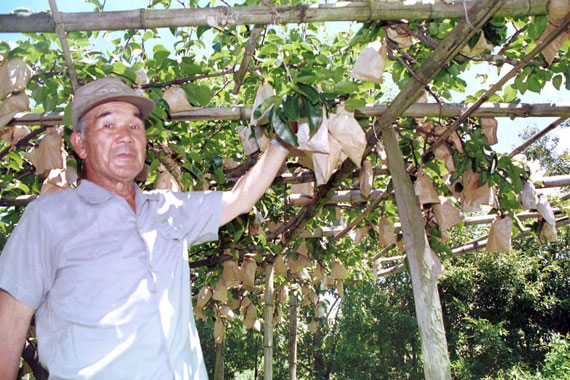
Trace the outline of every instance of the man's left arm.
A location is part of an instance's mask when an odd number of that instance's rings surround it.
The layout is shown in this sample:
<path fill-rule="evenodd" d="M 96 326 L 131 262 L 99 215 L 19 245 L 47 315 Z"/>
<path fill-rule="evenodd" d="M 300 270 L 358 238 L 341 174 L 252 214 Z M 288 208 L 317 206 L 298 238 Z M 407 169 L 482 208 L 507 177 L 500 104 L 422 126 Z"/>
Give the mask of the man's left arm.
<path fill-rule="evenodd" d="M 272 142 L 272 143 L 252 169 L 239 179 L 231 191 L 227 191 L 223 193 L 223 208 L 220 226 L 224 225 L 239 215 L 250 211 L 255 204 L 262 196 L 270 186 L 282 165 L 287 155 L 286 149 Z"/>

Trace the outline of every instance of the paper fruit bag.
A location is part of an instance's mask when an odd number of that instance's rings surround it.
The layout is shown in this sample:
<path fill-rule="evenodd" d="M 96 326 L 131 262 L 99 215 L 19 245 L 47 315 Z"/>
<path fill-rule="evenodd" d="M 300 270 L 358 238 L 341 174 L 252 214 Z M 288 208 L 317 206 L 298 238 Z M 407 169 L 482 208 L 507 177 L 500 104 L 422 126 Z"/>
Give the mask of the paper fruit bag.
<path fill-rule="evenodd" d="M 493 222 L 491 226 L 486 248 L 487 252 L 502 252 L 506 253 L 510 252 L 511 248 L 512 224 L 510 217 L 506 216 L 497 216 Z"/>

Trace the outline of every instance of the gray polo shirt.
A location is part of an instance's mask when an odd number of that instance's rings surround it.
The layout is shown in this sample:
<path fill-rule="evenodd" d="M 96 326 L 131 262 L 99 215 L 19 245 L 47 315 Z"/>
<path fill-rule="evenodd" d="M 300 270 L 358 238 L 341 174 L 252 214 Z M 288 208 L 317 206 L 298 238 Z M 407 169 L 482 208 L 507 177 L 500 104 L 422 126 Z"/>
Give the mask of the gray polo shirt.
<path fill-rule="evenodd" d="M 20 301 L 36 310 L 36 327 L 40 362 L 50 371 L 50 379 L 207 379 L 206 371 L 191 305 L 189 270 L 187 252 L 188 246 L 216 239 L 222 211 L 222 192 L 173 193 L 164 191 L 145 193 L 136 188 L 136 215 L 124 199 L 88 181 L 83 181 L 78 188 L 43 196 L 28 206 L 0 256 L 0 287 Z"/>

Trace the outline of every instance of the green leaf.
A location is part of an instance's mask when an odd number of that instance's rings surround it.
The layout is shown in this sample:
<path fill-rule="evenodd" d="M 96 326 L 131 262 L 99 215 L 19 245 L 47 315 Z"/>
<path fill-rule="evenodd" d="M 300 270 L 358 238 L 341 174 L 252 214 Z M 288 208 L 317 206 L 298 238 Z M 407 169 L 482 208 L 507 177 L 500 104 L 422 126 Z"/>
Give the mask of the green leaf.
<path fill-rule="evenodd" d="M 301 111 L 299 105 L 299 95 L 292 95 L 294 96 L 287 95 L 283 103 L 283 109 L 285 114 L 289 120 L 298 120 L 301 116 Z"/>
<path fill-rule="evenodd" d="M 503 92 L 503 100 L 505 103 L 509 103 L 513 102 L 516 98 L 517 94 L 517 90 L 511 85 L 510 85 L 506 87 Z"/>
<path fill-rule="evenodd" d="M 204 33 L 211 28 L 209 27 L 211 26 L 199 26 L 196 30 L 196 34 L 198 38 L 201 38 Z"/>
<path fill-rule="evenodd" d="M 188 156 L 194 161 L 200 163 L 203 161 L 203 157 L 200 154 L 190 150 L 190 151 L 187 152 Z"/>
<path fill-rule="evenodd" d="M 562 83 L 562 79 L 563 79 L 561 75 L 557 75 L 552 78 L 552 82 L 554 86 L 557 90 L 561 90 L 560 89 Z"/>
<path fill-rule="evenodd" d="M 121 62 L 115 62 L 113 65 L 113 72 L 114 72 L 125 77 L 134 82 L 138 81 L 136 75 L 133 70 Z"/>
<path fill-rule="evenodd" d="M 234 243 L 236 243 L 240 240 L 244 233 L 245 228 L 240 228 L 235 230 L 233 235 L 233 239 L 232 239 Z"/>
<path fill-rule="evenodd" d="M 320 102 L 320 96 L 318 92 L 312 87 L 298 82 L 297 87 L 298 91 L 305 96 L 310 100 L 312 104 L 315 104 Z"/>
<path fill-rule="evenodd" d="M 194 83 L 188 83 L 182 87 L 185 91 L 188 97 L 189 102 L 196 106 L 200 106 L 204 107 L 207 106 L 211 99 L 212 93 L 209 87 L 205 85 L 198 85 Z"/>
<path fill-rule="evenodd" d="M 538 93 L 541 91 L 543 86 L 540 81 L 538 75 L 534 74 L 529 77 L 527 84 L 528 84 L 528 90 Z"/>
<path fill-rule="evenodd" d="M 300 73 L 296 80 L 299 83 L 310 85 L 314 84 L 317 79 L 317 75 L 315 73 L 311 72 L 305 72 L 307 71 Z"/>
<path fill-rule="evenodd" d="M 339 94 L 351 94 L 357 91 L 358 87 L 354 82 L 346 80 L 336 83 L 335 87 L 335 91 Z"/>
<path fill-rule="evenodd" d="M 279 50 L 276 44 L 265 44 L 259 51 L 259 56 L 262 57 L 267 56 L 278 55 L 279 51 Z"/>
<path fill-rule="evenodd" d="M 71 107 L 72 103 L 70 101 L 67 106 L 65 108 L 63 117 L 62 122 L 63 124 L 68 126 L 72 126 L 71 115 Z"/>
<path fill-rule="evenodd" d="M 303 107 L 305 115 L 309 122 L 310 133 L 311 135 L 317 130 L 321 123 L 322 119 L 322 110 L 320 105 L 313 105 L 305 99 L 302 99 Z"/>
<path fill-rule="evenodd" d="M 366 105 L 366 101 L 365 100 L 360 98 L 351 97 L 344 101 L 345 108 L 348 110 L 355 110 Z"/>
<path fill-rule="evenodd" d="M 282 113 L 279 109 L 275 110 L 275 107 L 271 109 L 270 114 L 271 125 L 277 135 L 283 140 L 296 148 L 298 145 L 297 138 L 286 120 L 285 114 L 281 115 Z"/>
<path fill-rule="evenodd" d="M 535 40 L 539 38 L 544 31 L 546 27 L 547 23 L 547 16 L 535 16 L 533 21 L 530 25 L 528 29 L 528 32 L 531 37 Z"/>
<path fill-rule="evenodd" d="M 226 182 L 223 170 L 223 167 L 219 166 L 221 167 L 216 168 L 214 172 L 214 176 L 218 184 L 223 184 Z"/>

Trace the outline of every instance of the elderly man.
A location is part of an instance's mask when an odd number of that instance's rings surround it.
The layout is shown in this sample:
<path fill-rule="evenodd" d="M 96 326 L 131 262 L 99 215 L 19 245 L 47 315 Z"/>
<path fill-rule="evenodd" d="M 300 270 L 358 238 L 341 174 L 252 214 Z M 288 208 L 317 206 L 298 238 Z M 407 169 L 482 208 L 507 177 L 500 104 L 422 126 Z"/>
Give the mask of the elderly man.
<path fill-rule="evenodd" d="M 270 185 L 286 157 L 287 150 L 275 141 L 254 167 L 228 192 L 199 192 L 183 193 L 161 192 L 143 193 L 133 181 L 144 165 L 146 141 L 144 118 L 155 108 L 152 101 L 139 95 L 118 79 L 105 78 L 91 82 L 78 90 L 72 105 L 73 132 L 70 139 L 78 156 L 84 161 L 86 176 L 77 188 L 41 197 L 28 206 L 0 256 L 0 379 L 14 379 L 30 321 L 34 312 L 40 361 L 50 371 L 50 379 L 207 379 L 206 372 L 191 305 L 187 247 L 216 239 L 218 228 L 240 214 L 248 212 Z"/>

